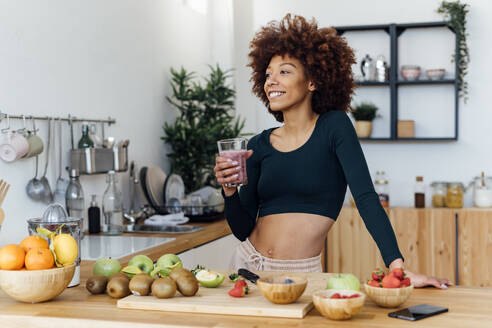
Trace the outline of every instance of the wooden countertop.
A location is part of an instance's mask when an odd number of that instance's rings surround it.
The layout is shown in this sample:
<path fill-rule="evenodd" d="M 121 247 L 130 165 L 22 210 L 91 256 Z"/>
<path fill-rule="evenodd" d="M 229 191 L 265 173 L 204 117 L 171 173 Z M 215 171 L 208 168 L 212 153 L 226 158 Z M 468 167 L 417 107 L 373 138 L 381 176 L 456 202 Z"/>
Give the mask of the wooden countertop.
<path fill-rule="evenodd" d="M 208 223 L 191 223 L 194 225 L 204 226 L 204 229 L 193 233 L 177 234 L 155 233 L 150 234 L 144 233 L 124 233 L 122 236 L 153 237 L 166 237 L 175 238 L 175 240 L 170 242 L 147 249 L 140 252 L 137 252 L 119 259 L 122 266 L 126 265 L 133 256 L 139 254 L 145 254 L 155 261 L 162 255 L 168 253 L 176 254 L 199 246 L 231 234 L 231 231 L 225 219 L 220 220 Z M 88 277 L 94 261 L 82 261 L 81 272 L 81 277 Z"/>
<path fill-rule="evenodd" d="M 111 298 L 107 295 L 90 295 L 84 286 L 85 280 L 81 285 L 68 289 L 52 301 L 36 304 L 18 303 L 0 291 L 0 319 L 3 327 L 85 327 L 205 327 L 321 327 L 333 325 L 352 327 L 454 327 L 492 327 L 492 288 L 480 288 L 452 287 L 447 290 L 427 289 L 416 289 L 404 305 L 405 307 L 425 303 L 449 308 L 449 312 L 411 323 L 400 319 L 389 318 L 386 314 L 395 310 L 377 307 L 372 301 L 367 300 L 361 312 L 349 321 L 337 322 L 325 318 L 314 308 L 302 319 L 294 319 L 202 314 L 121 309 L 116 307 L 117 300 Z M 315 273 L 324 279 L 330 274 L 322 273 Z"/>

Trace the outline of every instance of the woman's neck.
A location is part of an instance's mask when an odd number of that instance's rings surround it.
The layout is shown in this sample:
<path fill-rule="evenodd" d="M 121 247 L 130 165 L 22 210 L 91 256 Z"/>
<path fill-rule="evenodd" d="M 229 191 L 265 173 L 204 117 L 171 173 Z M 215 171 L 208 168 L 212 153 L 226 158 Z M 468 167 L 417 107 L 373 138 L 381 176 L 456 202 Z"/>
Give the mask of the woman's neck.
<path fill-rule="evenodd" d="M 284 122 L 283 128 L 286 135 L 291 136 L 302 136 L 311 131 L 319 115 L 320 114 L 314 113 L 310 107 L 305 109 L 300 109 L 292 111 L 283 112 Z"/>

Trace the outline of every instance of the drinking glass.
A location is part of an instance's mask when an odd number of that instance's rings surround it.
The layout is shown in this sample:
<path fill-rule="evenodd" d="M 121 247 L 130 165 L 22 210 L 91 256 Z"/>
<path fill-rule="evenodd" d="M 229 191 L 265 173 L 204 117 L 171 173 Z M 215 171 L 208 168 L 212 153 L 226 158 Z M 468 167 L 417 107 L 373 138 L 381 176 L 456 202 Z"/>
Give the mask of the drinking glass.
<path fill-rule="evenodd" d="M 228 158 L 232 160 L 237 162 L 241 169 L 237 172 L 237 178 L 230 183 L 225 183 L 226 187 L 236 187 L 242 185 L 246 185 L 248 181 L 247 178 L 246 164 L 247 148 L 247 138 L 235 138 L 231 139 L 226 139 L 217 141 L 218 146 L 219 154 L 222 157 Z"/>

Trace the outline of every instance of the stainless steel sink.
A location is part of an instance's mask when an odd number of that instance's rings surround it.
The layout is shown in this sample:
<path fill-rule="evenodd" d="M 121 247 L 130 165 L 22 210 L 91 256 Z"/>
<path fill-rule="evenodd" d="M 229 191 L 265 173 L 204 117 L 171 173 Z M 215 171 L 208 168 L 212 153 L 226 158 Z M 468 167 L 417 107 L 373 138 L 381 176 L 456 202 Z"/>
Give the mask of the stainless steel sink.
<path fill-rule="evenodd" d="M 195 232 L 203 229 L 203 226 L 187 225 L 165 226 L 138 224 L 133 227 L 133 230 L 127 232 L 144 233 L 168 233 L 172 234 L 189 233 Z"/>

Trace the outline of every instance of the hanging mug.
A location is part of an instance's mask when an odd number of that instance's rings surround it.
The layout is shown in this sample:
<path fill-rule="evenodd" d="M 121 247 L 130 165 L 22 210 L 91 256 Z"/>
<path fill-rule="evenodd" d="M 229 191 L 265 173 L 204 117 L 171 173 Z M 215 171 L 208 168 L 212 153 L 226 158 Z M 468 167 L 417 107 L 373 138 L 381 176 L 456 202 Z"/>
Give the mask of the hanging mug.
<path fill-rule="evenodd" d="M 44 149 L 44 145 L 42 139 L 32 131 L 29 131 L 26 138 L 29 145 L 29 149 L 28 153 L 24 156 L 24 158 L 28 158 L 33 157 L 40 154 Z"/>
<path fill-rule="evenodd" d="M 14 130 L 7 131 L 3 131 L 2 140 L 0 143 L 0 158 L 6 162 L 12 162 L 21 158 L 27 154 L 29 150 L 29 144 L 26 138 L 21 134 Z"/>

